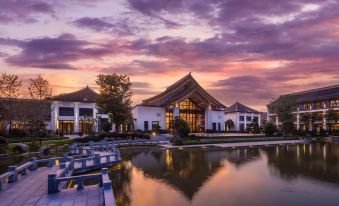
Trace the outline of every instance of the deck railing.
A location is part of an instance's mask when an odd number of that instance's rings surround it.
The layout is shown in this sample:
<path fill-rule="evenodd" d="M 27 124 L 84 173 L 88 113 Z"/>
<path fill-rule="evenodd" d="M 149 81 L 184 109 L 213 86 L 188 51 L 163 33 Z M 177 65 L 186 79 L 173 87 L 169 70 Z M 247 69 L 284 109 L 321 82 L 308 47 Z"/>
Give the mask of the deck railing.
<path fill-rule="evenodd" d="M 76 181 L 77 186 L 77 190 L 83 190 L 84 188 L 84 180 L 98 179 L 100 180 L 99 185 L 99 186 L 103 188 L 103 190 L 104 202 L 105 206 L 115 206 L 115 201 L 111 182 L 108 175 L 108 169 L 106 168 L 102 168 L 101 173 L 75 176 L 64 177 L 65 173 L 62 171 L 66 171 L 60 169 L 61 171 L 51 174 L 48 175 L 48 193 L 55 193 L 60 192 L 60 185 L 62 185 L 62 183 L 66 183 L 72 181 Z M 68 166 L 64 165 L 63 167 L 64 169 Z"/>

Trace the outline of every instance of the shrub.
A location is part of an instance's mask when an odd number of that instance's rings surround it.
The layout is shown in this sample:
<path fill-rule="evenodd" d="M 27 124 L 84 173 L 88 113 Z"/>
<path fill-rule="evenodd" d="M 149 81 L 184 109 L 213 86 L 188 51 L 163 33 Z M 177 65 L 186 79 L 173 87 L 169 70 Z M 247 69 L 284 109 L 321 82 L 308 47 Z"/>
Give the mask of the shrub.
<path fill-rule="evenodd" d="M 253 133 L 258 134 L 256 133 L 261 133 L 261 128 L 260 128 L 258 123 L 256 122 L 251 122 L 251 123 L 247 125 L 246 131 L 249 133 Z"/>
<path fill-rule="evenodd" d="M 5 138 L 0 136 L 0 146 L 6 146 L 8 144 L 8 140 Z"/>
<path fill-rule="evenodd" d="M 175 138 L 173 141 L 173 145 L 182 145 L 183 144 L 183 140 L 180 138 Z"/>
<path fill-rule="evenodd" d="M 264 133 L 268 136 L 272 135 L 279 130 L 277 129 L 276 125 L 271 122 L 267 122 L 264 126 Z"/>
<path fill-rule="evenodd" d="M 189 131 L 190 133 L 190 128 L 188 123 L 184 120 L 179 118 L 176 118 L 173 122 L 174 136 L 176 137 L 183 138 L 188 137 Z"/>
<path fill-rule="evenodd" d="M 91 141 L 99 141 L 104 139 L 104 137 L 96 136 L 84 136 L 86 137 L 75 138 L 74 141 L 75 142 L 85 143 Z"/>
<path fill-rule="evenodd" d="M 26 136 L 26 132 L 22 129 L 18 129 L 14 128 L 9 131 L 9 136 L 12 137 L 17 138 L 21 138 Z"/>
<path fill-rule="evenodd" d="M 108 122 L 104 123 L 102 126 L 102 130 L 106 132 L 107 133 L 111 131 L 112 129 L 112 124 Z"/>

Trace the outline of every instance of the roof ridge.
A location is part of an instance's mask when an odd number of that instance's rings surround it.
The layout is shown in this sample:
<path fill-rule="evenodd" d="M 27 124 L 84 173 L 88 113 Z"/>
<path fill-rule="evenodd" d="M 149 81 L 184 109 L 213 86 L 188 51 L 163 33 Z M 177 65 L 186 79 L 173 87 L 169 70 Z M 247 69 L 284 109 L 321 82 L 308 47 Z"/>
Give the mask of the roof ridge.
<path fill-rule="evenodd" d="M 297 92 L 286 94 L 284 95 L 295 95 L 307 93 L 316 91 L 320 91 L 322 90 L 334 88 L 339 87 L 339 84 L 334 85 L 328 86 L 317 88 L 311 89 L 298 92 Z"/>

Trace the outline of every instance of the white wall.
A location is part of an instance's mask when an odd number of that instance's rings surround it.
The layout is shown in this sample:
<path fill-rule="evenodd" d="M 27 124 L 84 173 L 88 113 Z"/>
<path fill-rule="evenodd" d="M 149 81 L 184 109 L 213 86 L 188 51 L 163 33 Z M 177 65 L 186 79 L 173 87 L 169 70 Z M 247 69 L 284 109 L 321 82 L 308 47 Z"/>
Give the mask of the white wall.
<path fill-rule="evenodd" d="M 216 123 L 216 128 L 218 131 L 218 124 L 219 122 L 221 126 L 220 130 L 225 130 L 225 126 L 224 121 L 225 123 L 224 115 L 224 111 L 217 111 L 211 110 L 211 114 L 210 116 L 211 120 L 208 122 L 211 122 L 211 125 L 209 129 L 212 129 L 212 123 Z"/>
<path fill-rule="evenodd" d="M 240 131 L 240 125 L 241 123 L 244 124 L 244 128 L 246 131 L 246 124 L 250 124 L 253 120 L 253 117 L 258 117 L 259 125 L 261 124 L 260 119 L 260 113 L 243 113 L 235 112 L 233 113 L 225 113 L 224 117 L 226 122 L 229 118 L 230 119 L 234 122 L 234 130 L 236 131 Z M 246 121 L 246 116 L 251 116 L 251 121 Z M 240 116 L 244 116 L 244 121 L 240 121 L 239 118 Z"/>
<path fill-rule="evenodd" d="M 161 129 L 166 129 L 165 120 L 165 116 L 166 112 L 164 107 L 155 107 L 145 106 L 141 106 L 137 105 L 132 111 L 133 119 L 135 119 L 134 124 L 135 122 L 134 129 L 137 130 L 144 130 L 144 121 L 148 121 L 148 130 L 151 130 L 152 128 L 152 121 L 159 121 L 159 126 L 160 124 Z"/>

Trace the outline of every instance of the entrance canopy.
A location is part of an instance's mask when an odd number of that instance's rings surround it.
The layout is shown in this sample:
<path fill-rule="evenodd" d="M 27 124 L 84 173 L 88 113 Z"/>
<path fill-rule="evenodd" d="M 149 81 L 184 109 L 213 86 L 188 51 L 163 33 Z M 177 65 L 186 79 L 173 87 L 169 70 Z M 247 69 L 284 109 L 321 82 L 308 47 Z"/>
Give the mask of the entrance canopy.
<path fill-rule="evenodd" d="M 206 109 L 210 106 L 214 109 L 219 110 L 225 109 L 226 107 L 212 96 L 198 84 L 198 83 L 192 76 L 190 72 L 189 74 L 184 77 L 172 85 L 168 87 L 165 91 L 155 96 L 150 98 L 143 101 L 141 105 L 146 106 L 151 106 L 166 107 L 175 103 L 183 101 L 187 99 L 190 99 L 201 108 Z"/>

